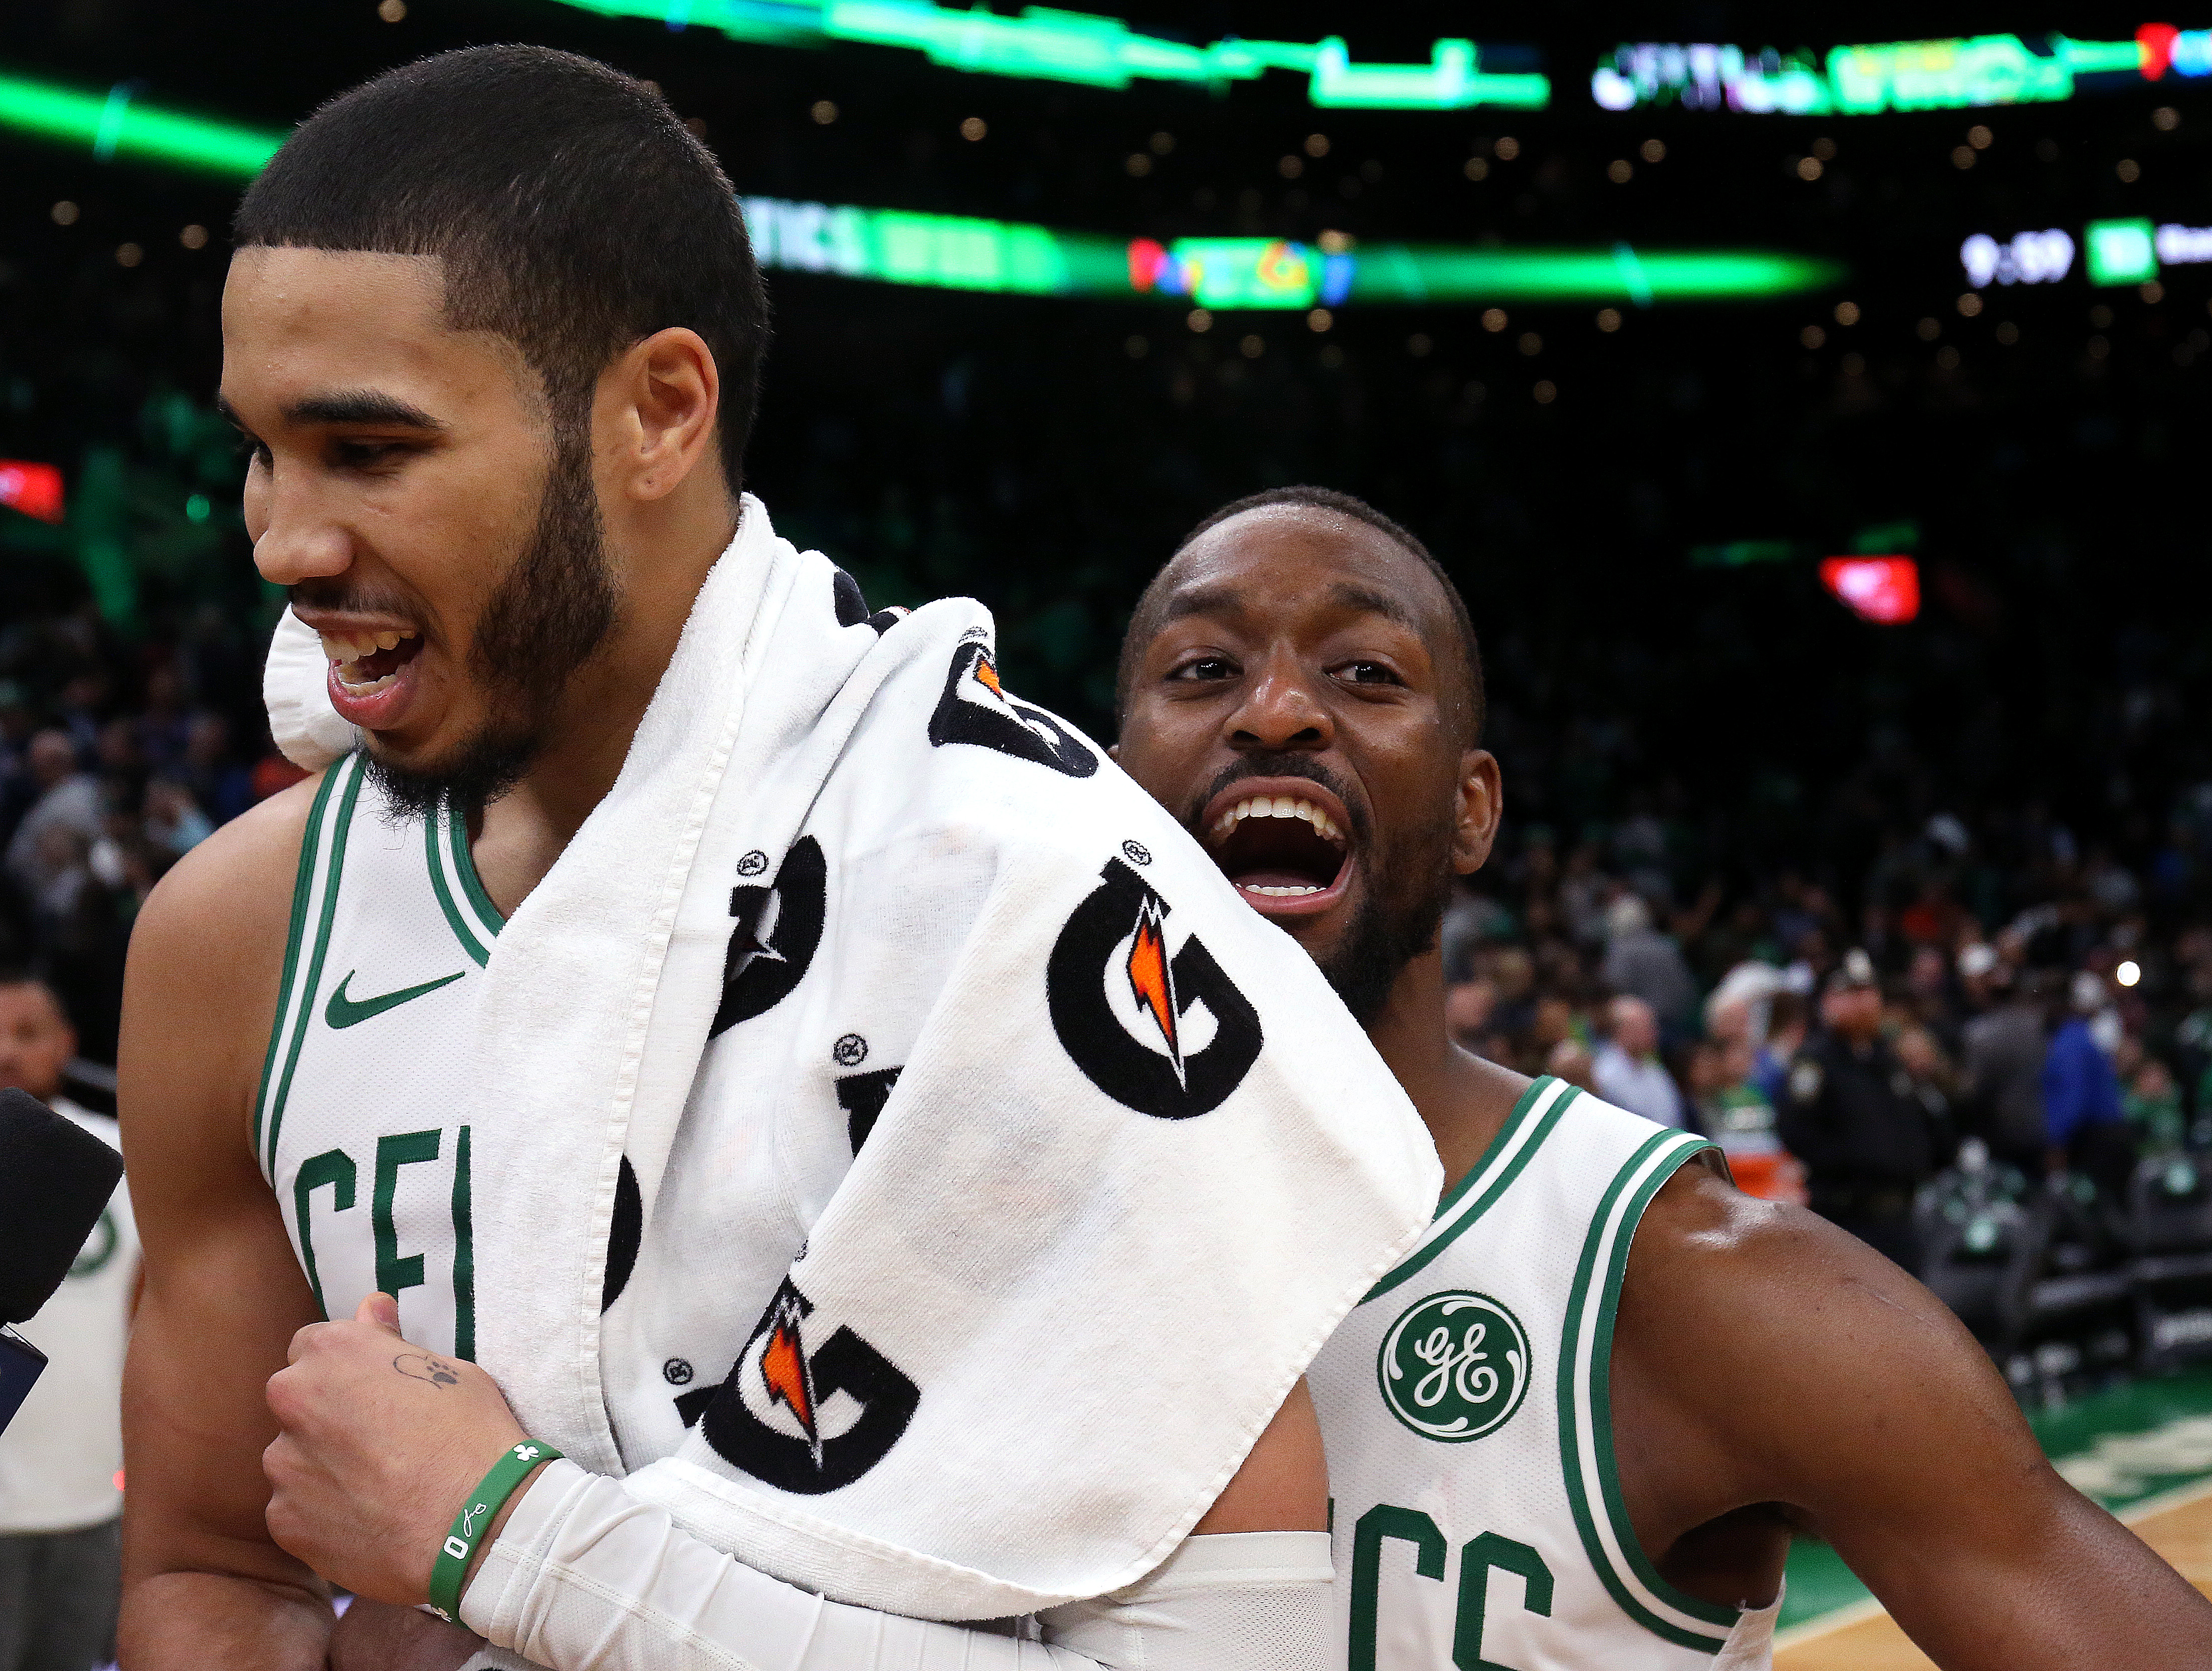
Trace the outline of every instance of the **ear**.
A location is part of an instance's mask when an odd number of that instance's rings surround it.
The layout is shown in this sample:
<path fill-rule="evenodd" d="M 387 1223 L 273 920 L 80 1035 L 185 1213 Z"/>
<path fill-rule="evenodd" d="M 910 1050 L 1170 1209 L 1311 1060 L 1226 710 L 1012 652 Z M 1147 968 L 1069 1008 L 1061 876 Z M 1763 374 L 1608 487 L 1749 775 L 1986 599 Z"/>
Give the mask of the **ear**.
<path fill-rule="evenodd" d="M 1116 742 L 1109 745 L 1107 751 L 1109 758 L 1118 764 L 1120 757 L 1120 744 Z"/>
<path fill-rule="evenodd" d="M 599 465 L 614 478 L 602 483 L 635 501 L 649 502 L 665 498 L 702 467 L 718 465 L 716 452 L 719 374 L 711 350 L 696 331 L 672 326 L 642 339 L 617 360 L 601 377 L 597 404 Z"/>
<path fill-rule="evenodd" d="M 1488 858 L 1502 818 L 1503 800 L 1501 775 L 1495 757 L 1486 750 L 1474 748 L 1462 752 L 1455 799 L 1453 864 L 1455 873 L 1467 876 L 1480 869 Z"/>

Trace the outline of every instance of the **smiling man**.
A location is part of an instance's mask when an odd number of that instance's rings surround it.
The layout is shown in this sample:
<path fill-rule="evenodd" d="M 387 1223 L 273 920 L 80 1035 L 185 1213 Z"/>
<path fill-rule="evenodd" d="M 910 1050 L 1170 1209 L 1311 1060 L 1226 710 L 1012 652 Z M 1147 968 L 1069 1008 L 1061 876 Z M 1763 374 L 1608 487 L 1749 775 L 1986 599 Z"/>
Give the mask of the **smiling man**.
<path fill-rule="evenodd" d="M 1310 966 L 1290 963 L 1178 826 L 1066 726 L 1000 689 L 988 614 L 963 599 L 872 615 L 848 574 L 778 538 L 739 476 L 766 331 L 764 301 L 729 181 L 652 88 L 568 54 L 510 46 L 452 53 L 384 75 L 302 124 L 245 197 L 223 305 L 223 404 L 251 446 L 244 505 L 260 574 L 291 593 L 268 673 L 273 730 L 319 776 L 202 842 L 148 901 L 132 941 L 120 1071 L 125 1130 L 149 1258 L 128 1374 L 125 1662 L 137 1671 L 383 1662 L 850 1671 L 878 1664 L 1294 1670 L 1327 1659 L 1326 1480 L 1301 1373 L 1316 1345 L 1420 1230 L 1438 1187 L 1435 1152 L 1390 1075 Z M 1136 1335 L 1203 1342 L 1176 1376 L 1126 1346 Z M 939 1623 L 1042 1613 L 1047 1642 Z M 326 1580 L 363 1596 L 334 1644 Z"/>
<path fill-rule="evenodd" d="M 1984 1353 L 1932 1295 L 1860 1243 L 1808 1213 L 1736 1193 L 1708 1145 L 1547 1079 L 1532 1082 L 1455 1048 L 1447 1036 L 1437 930 L 1452 879 L 1485 863 L 1502 813 L 1498 766 L 1480 746 L 1485 701 L 1476 641 L 1458 592 L 1414 538 L 1356 499 L 1301 487 L 1237 501 L 1205 520 L 1146 589 L 1121 657 L 1118 761 L 1202 841 L 1252 908 L 1289 933 L 1326 973 L 1408 1091 L 1437 1141 L 1450 1182 L 1428 1236 L 1354 1310 L 1310 1371 L 1330 1467 L 1340 1619 L 1352 1671 L 1489 1667 L 1750 1668 L 1768 1664 L 1784 1560 L 1793 1531 L 1829 1540 L 1946 1671 L 2051 1671 L 2101 1664 L 2181 1668 L 2212 1662 L 2212 1604 L 2050 1468 Z"/>

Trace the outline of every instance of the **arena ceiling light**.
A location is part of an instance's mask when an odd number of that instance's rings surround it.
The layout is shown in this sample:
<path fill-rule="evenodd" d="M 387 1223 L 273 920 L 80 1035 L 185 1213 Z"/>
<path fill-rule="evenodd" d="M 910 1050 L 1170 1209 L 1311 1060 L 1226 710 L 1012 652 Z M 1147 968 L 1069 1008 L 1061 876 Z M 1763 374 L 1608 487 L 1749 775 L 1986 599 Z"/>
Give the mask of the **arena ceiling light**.
<path fill-rule="evenodd" d="M 61 523 L 64 515 L 64 486 L 60 471 L 51 464 L 0 459 L 0 504 L 47 523 Z"/>
<path fill-rule="evenodd" d="M 1904 624 L 1917 618 L 1921 603 L 1917 566 L 1913 557 L 1900 556 L 1855 556 L 1826 557 L 1819 567 L 1821 582 L 1836 598 L 1862 618 L 1878 624 Z"/>
<path fill-rule="evenodd" d="M 1308 43 L 1226 38 L 1200 46 L 1139 32 L 1119 18 L 1032 5 L 1013 16 L 939 5 L 933 0 L 559 0 L 562 3 L 603 15 L 655 20 L 674 30 L 699 26 L 747 43 L 812 46 L 853 43 L 920 51 L 939 67 L 972 73 L 1064 82 L 1119 90 L 1140 79 L 1218 88 L 1277 70 L 1304 75 L 1311 104 L 1328 108 L 1446 110 L 1483 106 L 1540 110 L 1549 103 L 1550 84 L 1522 49 L 1480 46 L 1466 39 L 1437 39 L 1426 64 L 1358 63 L 1340 36 Z"/>
<path fill-rule="evenodd" d="M 137 83 L 120 82 L 103 95 L 0 74 L 0 127 L 54 141 L 87 145 L 98 158 L 131 157 L 233 178 L 250 177 L 264 167 L 283 141 L 283 135 L 148 106 L 137 100 Z"/>

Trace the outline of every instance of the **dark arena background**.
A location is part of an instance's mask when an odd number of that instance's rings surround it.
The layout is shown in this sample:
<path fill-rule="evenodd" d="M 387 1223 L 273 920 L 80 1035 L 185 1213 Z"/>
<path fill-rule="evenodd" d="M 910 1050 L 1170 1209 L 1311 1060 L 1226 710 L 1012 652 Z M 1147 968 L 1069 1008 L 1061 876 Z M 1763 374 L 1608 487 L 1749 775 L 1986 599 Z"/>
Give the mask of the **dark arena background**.
<path fill-rule="evenodd" d="M 228 223 L 242 181 L 319 101 L 389 65 L 465 43 L 528 39 L 585 52 L 657 83 L 728 170 L 768 269 L 776 327 L 749 477 L 786 534 L 848 567 L 877 605 L 968 592 L 997 611 L 1009 684 L 1103 737 L 1120 633 L 1141 585 L 1200 515 L 1258 488 L 1312 482 L 1361 495 L 1422 537 L 1464 590 L 1483 643 L 1509 816 L 1498 854 L 1449 915 L 1444 944 L 1462 1041 L 1528 1072 L 1592 1072 L 1626 994 L 1650 1001 L 1686 1117 L 1721 1131 L 1819 1012 L 1818 983 L 1863 947 L 1886 988 L 1886 1025 L 1950 1164 L 1923 1182 L 1915 1213 L 1926 1275 L 1985 1340 L 2075 1482 L 2115 1507 L 2162 1501 L 2211 1465 L 2212 1169 L 2212 638 L 2202 603 L 2212 378 L 2212 17 L 1989 7 L 1146 5 L 1101 15 L 958 12 L 921 0 L 325 0 L 279 8 L 63 0 L 10 7 L 0 46 L 0 842 L 46 791 L 33 738 L 56 730 L 103 788 L 103 827 L 9 848 L 0 960 L 48 975 L 76 1012 L 88 1096 L 111 1060 L 129 920 L 163 868 L 210 827 L 292 779 L 259 718 L 258 663 L 281 598 L 255 579 L 237 504 L 243 459 L 214 406 Z M 1973 1064 L 1975 1018 L 2017 1002 L 2090 1023 L 2124 1106 L 2110 1142 L 2022 1140 Z M 1852 1612 L 1864 1593 L 1820 1545 L 1793 1562 L 1785 1666 L 1920 1664 Z"/>

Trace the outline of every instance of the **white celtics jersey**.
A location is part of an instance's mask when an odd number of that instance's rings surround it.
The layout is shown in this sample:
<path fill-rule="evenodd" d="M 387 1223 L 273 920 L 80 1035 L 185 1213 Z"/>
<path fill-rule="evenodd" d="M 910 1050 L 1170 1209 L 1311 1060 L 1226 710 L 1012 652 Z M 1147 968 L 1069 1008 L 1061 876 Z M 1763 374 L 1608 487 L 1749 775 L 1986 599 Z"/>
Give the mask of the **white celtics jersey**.
<path fill-rule="evenodd" d="M 502 921 L 476 878 L 464 821 L 448 811 L 401 823 L 364 782 L 357 755 L 332 765 L 315 801 L 303 840 L 280 998 L 256 1109 L 255 1142 L 304 1270 L 326 1317 L 347 1319 L 367 1294 L 380 1290 L 398 1297 L 403 1334 L 422 1346 L 473 1359 L 476 1312 L 471 1176 L 471 1121 L 497 1112 L 469 1108 L 469 1078 L 482 972 Z"/>
<path fill-rule="evenodd" d="M 1637 1223 L 1655 1191 L 1705 1142 L 1620 1109 L 1547 1076 L 1530 1086 L 1478 1165 L 1444 1196 L 1428 1236 L 1362 1303 L 1327 1344 L 1309 1372 L 1328 1455 L 1339 1611 L 1355 1671 L 1582 1671 L 1591 1667 L 1682 1671 L 1768 1667 L 1776 1606 L 1751 1613 L 1711 1605 L 1669 1586 L 1639 1548 L 1625 1510 L 1612 1447 L 1607 1379 L 1615 1307 Z"/>

